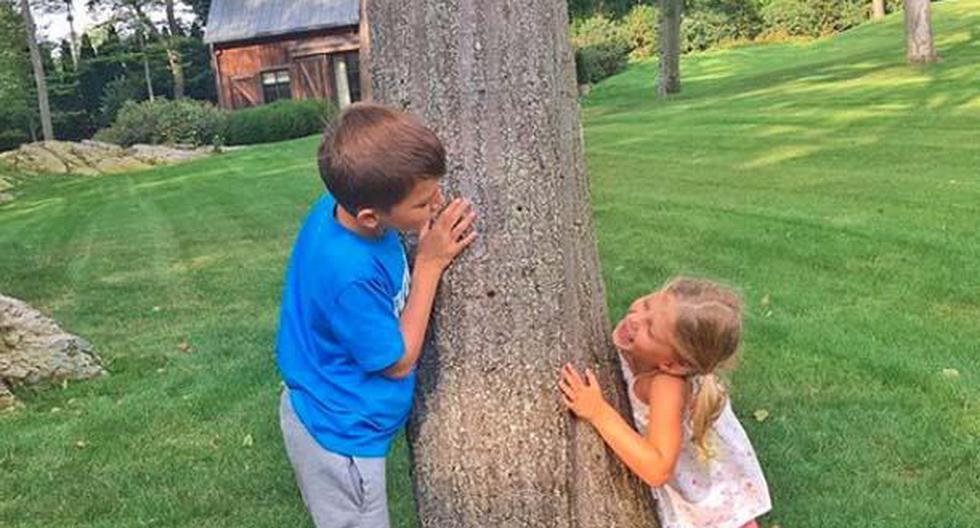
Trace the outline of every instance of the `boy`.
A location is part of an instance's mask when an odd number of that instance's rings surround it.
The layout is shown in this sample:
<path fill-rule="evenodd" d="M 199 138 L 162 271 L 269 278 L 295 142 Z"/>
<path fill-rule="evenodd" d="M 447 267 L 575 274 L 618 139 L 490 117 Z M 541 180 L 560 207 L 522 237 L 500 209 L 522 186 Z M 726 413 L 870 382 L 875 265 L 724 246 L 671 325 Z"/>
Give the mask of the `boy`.
<path fill-rule="evenodd" d="M 280 402 L 280 421 L 286 448 L 304 501 L 318 527 L 387 528 L 389 524 L 385 486 L 385 456 L 396 433 L 401 429 L 411 408 L 415 379 L 414 369 L 420 355 L 437 286 L 444 269 L 476 238 L 470 230 L 476 216 L 468 202 L 457 198 L 438 214 L 444 203 L 438 180 L 445 172 L 445 149 L 435 135 L 408 114 L 378 105 L 358 104 L 350 106 L 325 133 L 318 154 L 320 175 L 329 193 L 315 203 L 297 237 L 286 276 L 277 342 L 277 359 L 286 386 Z M 398 233 L 419 233 L 419 243 L 411 273 Z"/>

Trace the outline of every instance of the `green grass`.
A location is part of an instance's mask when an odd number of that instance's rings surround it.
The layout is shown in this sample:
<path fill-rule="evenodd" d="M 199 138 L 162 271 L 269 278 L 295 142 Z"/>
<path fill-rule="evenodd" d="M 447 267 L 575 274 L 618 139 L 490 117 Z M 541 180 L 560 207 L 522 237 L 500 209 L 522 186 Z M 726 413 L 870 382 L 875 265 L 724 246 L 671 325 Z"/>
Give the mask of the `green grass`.
<path fill-rule="evenodd" d="M 663 103 L 651 98 L 654 64 L 639 64 L 594 89 L 584 109 L 590 173 L 605 276 L 613 314 L 622 314 L 629 300 L 679 272 L 715 277 L 740 286 L 749 304 L 748 333 L 742 366 L 734 375 L 734 402 L 760 454 L 776 504 L 766 526 L 974 526 L 980 506 L 980 243 L 980 0 L 935 4 L 936 39 L 944 62 L 921 70 L 904 66 L 900 16 L 826 40 L 714 52 L 684 59 L 684 94 Z M 22 197 L 0 208 L 0 292 L 28 300 L 95 344 L 112 374 L 101 379 L 55 387 L 17 390 L 26 407 L 0 416 L 0 526 L 309 526 L 281 446 L 275 414 L 278 381 L 272 351 L 282 272 L 298 223 L 319 190 L 314 167 L 315 137 L 143 173 L 97 178 L 40 178 L 21 187 Z M 399 442 L 389 467 L 395 526 L 414 525 L 404 443 Z M 761 424 L 749 418 L 752 411 L 765 408 L 772 416 Z M 960 378 L 946 379 L 943 368 L 957 368 Z"/>

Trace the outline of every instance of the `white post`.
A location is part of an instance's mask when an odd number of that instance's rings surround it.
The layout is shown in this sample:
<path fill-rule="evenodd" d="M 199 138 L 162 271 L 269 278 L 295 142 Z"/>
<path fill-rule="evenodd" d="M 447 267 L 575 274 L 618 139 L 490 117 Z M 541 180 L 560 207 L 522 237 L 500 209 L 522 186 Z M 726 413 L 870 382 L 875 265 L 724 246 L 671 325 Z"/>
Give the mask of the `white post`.
<path fill-rule="evenodd" d="M 342 109 L 351 104 L 351 99 L 348 81 L 346 59 L 342 54 L 334 57 L 333 61 L 337 101 L 338 105 Z"/>

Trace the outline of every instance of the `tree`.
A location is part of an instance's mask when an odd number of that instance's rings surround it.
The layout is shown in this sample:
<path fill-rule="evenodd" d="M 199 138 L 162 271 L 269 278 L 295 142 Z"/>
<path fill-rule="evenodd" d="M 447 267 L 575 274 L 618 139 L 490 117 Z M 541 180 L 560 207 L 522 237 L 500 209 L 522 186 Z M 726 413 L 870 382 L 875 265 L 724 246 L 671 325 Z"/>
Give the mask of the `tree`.
<path fill-rule="evenodd" d="M 211 0 L 184 0 L 185 4 L 189 5 L 199 21 L 203 24 L 206 24 L 210 8 Z"/>
<path fill-rule="evenodd" d="M 72 0 L 31 0 L 32 4 L 42 10 L 42 12 L 52 14 L 59 14 L 64 13 L 68 22 L 70 43 L 68 57 L 72 60 L 74 68 L 77 68 L 78 52 L 79 43 L 77 34 L 74 23 L 74 8 Z"/>
<path fill-rule="evenodd" d="M 907 59 L 910 63 L 918 64 L 935 62 L 938 58 L 934 46 L 931 16 L 931 5 L 930 0 L 904 0 L 904 10 L 906 34 Z"/>
<path fill-rule="evenodd" d="M 182 60 L 179 43 L 181 32 L 174 13 L 174 0 L 88 0 L 89 7 L 102 6 L 114 13 L 117 20 L 132 28 L 138 38 L 144 57 L 144 74 L 150 99 L 153 100 L 155 96 L 149 62 L 149 51 L 152 42 L 158 42 L 163 44 L 173 80 L 174 98 L 183 97 L 185 84 Z M 166 13 L 168 30 L 165 35 L 155 25 L 149 15 L 151 10 L 163 9 Z"/>
<path fill-rule="evenodd" d="M 877 21 L 881 21 L 885 19 L 886 11 L 885 0 L 872 0 L 872 20 Z"/>
<path fill-rule="evenodd" d="M 44 140 L 49 141 L 54 139 L 50 108 L 44 68 L 42 63 L 42 59 L 36 36 L 36 29 L 28 0 L 20 0 L 21 12 L 24 21 L 26 38 L 31 60 L 36 86 L 39 112 Z"/>
<path fill-rule="evenodd" d="M 551 526 L 575 528 L 656 526 L 650 491 L 621 464 L 587 425 L 578 425 L 560 407 L 556 385 L 559 368 L 567 360 L 594 366 L 612 404 L 624 412 L 628 406 L 618 360 L 608 340 L 609 327 L 593 232 L 565 0 L 526 2 L 428 2 L 424 0 L 374 1 L 367 3 L 371 48 L 370 73 L 375 100 L 406 108 L 422 117 L 446 143 L 451 169 L 445 181 L 448 191 L 470 197 L 481 214 L 480 237 L 449 273 L 441 291 L 430 340 L 420 365 L 418 398 L 409 429 L 420 520 L 424 527 Z"/>
<path fill-rule="evenodd" d="M 29 55 L 26 50 L 23 19 L 17 8 L 11 3 L 0 2 L 0 150 L 8 150 L 32 139 L 35 132 L 32 124 L 37 122 L 36 100 L 32 89 L 32 69 Z"/>
<path fill-rule="evenodd" d="M 174 0 L 165 0 L 165 8 L 168 26 L 168 35 L 166 39 L 167 44 L 166 49 L 168 60 L 173 76 L 173 95 L 175 99 L 183 98 L 185 85 L 183 65 L 179 42 L 181 31 L 176 19 L 174 7 Z"/>
<path fill-rule="evenodd" d="M 683 5 L 683 0 L 659 0 L 660 26 L 658 34 L 659 39 L 660 63 L 657 89 L 657 93 L 661 97 L 680 92 L 680 69 L 681 25 Z"/>

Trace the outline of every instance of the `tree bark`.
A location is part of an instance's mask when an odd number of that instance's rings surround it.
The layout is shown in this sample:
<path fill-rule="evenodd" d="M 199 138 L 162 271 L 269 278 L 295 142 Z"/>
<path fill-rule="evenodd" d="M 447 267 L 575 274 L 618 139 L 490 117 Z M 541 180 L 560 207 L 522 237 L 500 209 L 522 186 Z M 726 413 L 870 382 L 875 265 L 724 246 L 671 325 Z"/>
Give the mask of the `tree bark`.
<path fill-rule="evenodd" d="M 931 7 L 930 0 L 904 0 L 904 10 L 906 33 L 907 61 L 916 64 L 935 62 L 938 58 L 934 45 L 931 17 Z"/>
<path fill-rule="evenodd" d="M 650 491 L 613 456 L 589 425 L 576 423 L 560 406 L 557 389 L 558 368 L 566 361 L 595 368 L 609 401 L 625 414 L 628 404 L 616 354 L 612 348 L 593 230 L 565 0 L 510 2 L 495 0 L 392 1 L 372 0 L 367 7 L 371 38 L 371 77 L 376 101 L 408 109 L 432 126 L 448 147 L 449 171 L 444 183 L 449 194 L 471 197 L 480 215 L 478 240 L 449 271 L 441 289 L 430 340 L 421 360 L 416 406 L 408 428 L 421 526 L 443 528 L 478 527 L 647 528 L 656 525 Z"/>
<path fill-rule="evenodd" d="M 166 52 L 173 79 L 173 95 L 175 99 L 183 98 L 185 90 L 185 79 L 183 70 L 182 59 L 178 44 L 179 27 L 176 20 L 174 6 L 174 0 L 165 0 L 165 10 L 170 34 L 167 40 L 167 48 Z"/>
<path fill-rule="evenodd" d="M 144 79 L 146 83 L 148 94 L 148 98 L 152 103 L 155 99 L 155 96 L 149 64 L 148 49 L 148 44 L 144 35 L 140 32 L 138 36 L 138 42 L 141 48 L 142 54 L 142 59 L 144 70 Z"/>
<path fill-rule="evenodd" d="M 681 25 L 683 4 L 682 0 L 659 0 L 660 23 L 659 34 L 660 63 L 657 92 L 661 98 L 671 94 L 679 93 L 681 89 L 679 60 L 680 56 Z"/>
<path fill-rule="evenodd" d="M 872 0 L 872 20 L 877 21 L 881 21 L 885 19 L 886 13 L 885 0 Z"/>
<path fill-rule="evenodd" d="M 71 0 L 65 0 L 65 5 L 67 13 L 67 19 L 69 26 L 70 33 L 71 55 L 73 65 L 76 71 L 78 70 L 78 58 L 79 50 L 78 39 L 74 24 L 73 5 Z"/>
<path fill-rule="evenodd" d="M 54 139 L 50 107 L 44 69 L 36 37 L 36 29 L 28 0 L 21 0 L 20 4 L 25 25 L 26 35 L 37 91 L 39 114 L 41 120 L 43 136 L 46 142 Z"/>

